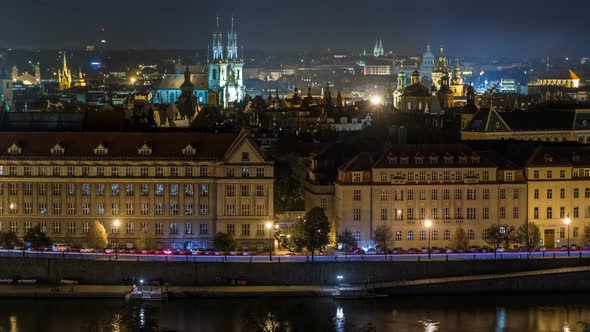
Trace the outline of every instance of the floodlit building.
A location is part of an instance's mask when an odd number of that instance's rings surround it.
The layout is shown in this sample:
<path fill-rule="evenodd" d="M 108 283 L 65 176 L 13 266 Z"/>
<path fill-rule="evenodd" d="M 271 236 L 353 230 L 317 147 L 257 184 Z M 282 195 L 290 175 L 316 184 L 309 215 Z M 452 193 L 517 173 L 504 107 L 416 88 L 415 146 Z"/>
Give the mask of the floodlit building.
<path fill-rule="evenodd" d="M 20 236 L 38 224 L 54 242 L 66 242 L 71 245 L 86 246 L 90 223 L 97 220 L 103 224 L 111 239 L 116 234 L 120 248 L 138 248 L 138 241 L 145 241 L 151 248 L 210 248 L 215 232 L 224 232 L 234 235 L 241 249 L 261 249 L 268 246 L 268 234 L 264 224 L 273 217 L 273 162 L 265 158 L 249 135 L 243 131 L 239 133 L 218 134 L 183 132 L 140 133 L 136 132 L 1 132 L 0 149 L 0 231 L 15 231 Z M 119 227 L 115 226 L 114 220 L 119 220 Z"/>
<path fill-rule="evenodd" d="M 464 228 L 472 245 L 486 245 L 486 230 L 493 222 L 517 226 L 525 223 L 527 206 L 527 186 L 523 170 L 512 163 L 496 156 L 479 155 L 463 145 L 427 145 L 423 146 L 397 145 L 380 155 L 363 152 L 353 157 L 339 167 L 334 181 L 308 181 L 306 196 L 306 208 L 311 208 L 313 204 L 325 208 L 328 216 L 332 216 L 336 234 L 349 229 L 362 247 L 373 247 L 374 231 L 380 225 L 385 224 L 391 226 L 396 247 L 409 248 L 427 247 L 427 230 L 424 225 L 426 219 L 433 221 L 431 239 L 433 247 L 446 247 L 457 228 Z M 322 164 L 316 160 L 316 165 Z"/>

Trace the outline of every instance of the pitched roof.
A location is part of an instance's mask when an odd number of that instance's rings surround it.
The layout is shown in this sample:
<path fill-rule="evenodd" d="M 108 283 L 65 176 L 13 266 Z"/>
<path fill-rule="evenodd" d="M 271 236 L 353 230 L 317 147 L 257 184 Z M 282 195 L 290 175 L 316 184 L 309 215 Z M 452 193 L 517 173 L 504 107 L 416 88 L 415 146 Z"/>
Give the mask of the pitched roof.
<path fill-rule="evenodd" d="M 511 131 L 510 127 L 504 120 L 496 110 L 492 107 L 493 108 L 483 108 L 478 111 L 477 112 L 472 119 L 463 130 L 465 131 L 486 132 L 500 132 Z"/>
<path fill-rule="evenodd" d="M 554 69 L 556 70 L 551 70 L 540 75 L 540 79 L 556 79 L 575 80 L 579 80 L 579 78 L 572 70 L 568 69 Z"/>
<path fill-rule="evenodd" d="M 123 159 L 144 158 L 138 155 L 138 149 L 145 145 L 153 149 L 149 159 L 164 159 L 179 158 L 217 160 L 223 160 L 225 154 L 241 134 L 237 133 L 218 133 L 174 132 L 0 132 L 0 157 L 29 159 L 46 158 L 62 159 L 79 158 Z M 107 155 L 96 156 L 94 149 L 101 144 L 109 147 Z M 57 143 L 65 148 L 64 154 L 58 156 L 52 155 L 51 150 Z M 185 157 L 181 151 L 189 144 L 196 149 L 196 154 Z M 7 149 L 15 143 L 23 150 L 17 155 L 9 155 Z"/>
<path fill-rule="evenodd" d="M 527 161 L 526 166 L 586 166 L 590 166 L 590 147 L 572 147 L 550 146 L 542 146 L 537 148 Z"/>
<path fill-rule="evenodd" d="M 184 74 L 166 74 L 163 78 L 159 85 L 158 89 L 179 89 L 184 82 Z M 200 90 L 204 90 L 208 89 L 208 79 L 207 74 L 191 74 L 191 82 L 194 86 L 195 89 Z"/>

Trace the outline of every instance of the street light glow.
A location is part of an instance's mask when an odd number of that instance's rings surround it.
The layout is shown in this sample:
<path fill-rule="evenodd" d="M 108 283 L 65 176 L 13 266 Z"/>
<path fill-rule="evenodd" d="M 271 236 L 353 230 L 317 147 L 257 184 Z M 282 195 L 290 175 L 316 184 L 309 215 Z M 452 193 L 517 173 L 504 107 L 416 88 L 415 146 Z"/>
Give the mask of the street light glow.
<path fill-rule="evenodd" d="M 371 96 L 370 102 L 375 106 L 380 105 L 382 103 L 382 99 L 378 96 L 373 96 L 372 98 Z"/>
<path fill-rule="evenodd" d="M 120 224 L 120 221 L 117 219 L 113 221 L 113 226 L 117 227 L 118 228 Z"/>
<path fill-rule="evenodd" d="M 425 226 L 425 227 L 429 228 L 433 225 L 432 224 L 431 220 L 425 220 L 424 224 Z"/>
<path fill-rule="evenodd" d="M 271 222 L 267 222 L 266 224 L 266 228 L 269 229 L 271 229 L 273 227 L 273 223 Z"/>
<path fill-rule="evenodd" d="M 564 219 L 564 223 L 567 225 L 569 225 L 571 223 L 571 219 L 568 217 Z"/>

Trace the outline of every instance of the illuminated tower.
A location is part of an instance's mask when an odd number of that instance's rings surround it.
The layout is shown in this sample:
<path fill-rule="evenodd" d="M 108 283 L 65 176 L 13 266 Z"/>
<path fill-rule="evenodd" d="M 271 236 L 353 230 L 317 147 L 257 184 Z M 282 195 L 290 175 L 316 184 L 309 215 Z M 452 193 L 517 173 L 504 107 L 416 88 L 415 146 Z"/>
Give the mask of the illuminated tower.
<path fill-rule="evenodd" d="M 63 55 L 63 65 L 62 69 L 58 70 L 58 82 L 59 90 L 61 91 L 66 90 L 70 88 L 72 83 L 72 75 L 70 70 L 67 65 L 66 53 L 64 50 Z"/>
<path fill-rule="evenodd" d="M 376 40 L 373 52 L 373 55 L 376 57 L 383 56 L 384 54 L 383 44 L 381 39 L 376 39 Z"/>
<path fill-rule="evenodd" d="M 243 61 L 238 52 L 238 38 L 237 33 L 234 29 L 234 19 L 232 16 L 231 26 L 227 36 L 226 57 L 224 60 L 224 55 L 223 36 L 219 29 L 219 17 L 217 21 L 217 27 L 218 31 L 213 34 L 213 58 L 209 65 L 209 88 L 217 93 L 219 106 L 226 108 L 233 102 L 239 102 L 243 100 L 245 93 L 245 89 L 243 85 Z"/>
<path fill-rule="evenodd" d="M 455 63 L 453 77 L 451 81 L 450 87 L 454 94 L 454 96 L 463 96 L 464 94 L 464 90 L 463 79 L 461 74 L 461 70 L 459 64 L 459 60 L 455 58 Z"/>

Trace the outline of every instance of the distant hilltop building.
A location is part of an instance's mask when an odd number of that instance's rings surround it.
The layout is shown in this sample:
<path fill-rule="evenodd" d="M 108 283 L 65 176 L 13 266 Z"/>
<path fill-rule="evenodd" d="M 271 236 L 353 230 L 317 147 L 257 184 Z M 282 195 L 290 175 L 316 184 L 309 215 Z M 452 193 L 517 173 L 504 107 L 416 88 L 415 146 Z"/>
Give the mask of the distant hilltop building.
<path fill-rule="evenodd" d="M 528 84 L 528 95 L 535 95 L 540 96 L 542 100 L 551 102 L 572 100 L 585 101 L 587 100 L 587 94 L 579 90 L 580 79 L 571 69 L 556 69 L 554 70 L 549 70 L 540 75 L 540 77 Z"/>
<path fill-rule="evenodd" d="M 33 65 L 34 71 L 34 75 L 33 75 L 26 71 L 24 73 L 20 74 L 16 65 L 12 67 L 12 80 L 15 82 L 21 82 L 25 85 L 39 85 L 41 82 L 41 74 L 39 65 L 37 64 Z"/>

